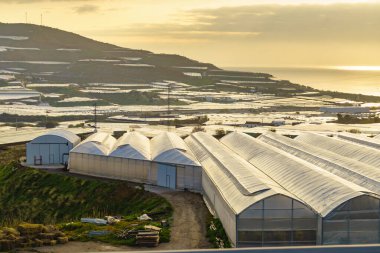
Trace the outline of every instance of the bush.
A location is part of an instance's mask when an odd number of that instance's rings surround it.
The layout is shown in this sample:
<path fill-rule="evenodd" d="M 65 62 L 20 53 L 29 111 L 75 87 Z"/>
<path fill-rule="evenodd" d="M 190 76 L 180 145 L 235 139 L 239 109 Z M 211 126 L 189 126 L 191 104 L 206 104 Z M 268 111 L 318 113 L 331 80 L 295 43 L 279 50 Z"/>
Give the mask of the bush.
<path fill-rule="evenodd" d="M 359 134 L 362 132 L 358 129 L 350 129 L 348 130 L 347 131 L 347 132 L 355 134 Z"/>
<path fill-rule="evenodd" d="M 226 135 L 226 131 L 225 130 L 221 128 L 222 129 L 217 129 L 215 132 L 215 136 L 218 140 L 219 139 Z"/>
<path fill-rule="evenodd" d="M 195 126 L 192 131 L 192 133 L 199 132 L 205 132 L 205 130 L 202 126 L 198 125 L 200 126 Z"/>
<path fill-rule="evenodd" d="M 53 128 L 57 127 L 59 124 L 58 122 L 54 121 L 49 121 L 45 122 L 41 122 L 37 123 L 37 127 L 40 127 Z"/>
<path fill-rule="evenodd" d="M 207 224 L 207 237 L 209 240 L 209 242 L 213 244 L 215 248 L 231 248 L 231 245 L 227 235 L 220 220 L 215 218 L 211 218 Z"/>
<path fill-rule="evenodd" d="M 170 242 L 171 230 L 168 228 L 162 228 L 160 232 L 160 243 L 166 243 Z"/>

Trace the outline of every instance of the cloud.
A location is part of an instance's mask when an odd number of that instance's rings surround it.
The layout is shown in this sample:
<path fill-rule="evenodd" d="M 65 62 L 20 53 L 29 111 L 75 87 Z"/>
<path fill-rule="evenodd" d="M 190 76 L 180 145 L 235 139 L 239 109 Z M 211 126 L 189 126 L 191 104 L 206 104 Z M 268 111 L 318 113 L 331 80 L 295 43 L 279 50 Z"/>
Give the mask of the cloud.
<path fill-rule="evenodd" d="M 171 23 L 147 24 L 134 24 L 124 28 L 112 29 L 105 31 L 99 31 L 99 34 L 115 36 L 159 37 L 169 39 L 183 39 L 214 40 L 237 40 L 248 42 L 279 42 L 296 43 L 305 42 L 314 43 L 320 41 L 325 41 L 346 43 L 359 42 L 373 42 L 380 41 L 380 4 L 335 4 L 331 5 L 264 5 L 229 7 L 214 9 L 193 10 L 182 13 L 176 15 L 176 21 Z"/>
<path fill-rule="evenodd" d="M 27 4 L 31 3 L 48 2 L 85 2 L 94 1 L 92 0 L 0 0 L 0 3 L 4 2 L 5 3 L 12 3 Z"/>
<path fill-rule="evenodd" d="M 97 12 L 99 9 L 99 7 L 95 5 L 87 4 L 77 7 L 75 7 L 74 10 L 75 12 L 80 14 L 89 13 Z"/>

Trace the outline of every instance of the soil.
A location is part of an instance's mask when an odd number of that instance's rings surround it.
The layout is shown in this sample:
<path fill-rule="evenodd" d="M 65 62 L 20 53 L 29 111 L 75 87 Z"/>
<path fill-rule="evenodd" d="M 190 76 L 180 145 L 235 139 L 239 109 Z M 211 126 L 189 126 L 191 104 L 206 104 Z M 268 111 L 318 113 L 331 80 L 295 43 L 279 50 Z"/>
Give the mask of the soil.
<path fill-rule="evenodd" d="M 185 192 L 171 191 L 169 192 L 159 193 L 171 203 L 174 209 L 173 220 L 171 231 L 171 239 L 170 243 L 160 245 L 159 249 L 189 249 L 212 248 L 212 246 L 208 241 L 206 237 L 207 230 L 206 227 L 207 218 L 210 214 L 200 194 Z"/>

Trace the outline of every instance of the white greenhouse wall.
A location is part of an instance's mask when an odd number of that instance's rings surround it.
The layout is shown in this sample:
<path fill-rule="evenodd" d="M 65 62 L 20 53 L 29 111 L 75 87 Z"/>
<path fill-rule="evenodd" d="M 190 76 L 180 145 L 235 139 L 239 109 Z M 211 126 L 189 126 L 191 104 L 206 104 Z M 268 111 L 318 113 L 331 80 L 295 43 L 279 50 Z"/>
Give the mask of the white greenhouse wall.
<path fill-rule="evenodd" d="M 115 179 L 157 185 L 157 179 L 158 163 L 142 160 L 138 160 L 115 157 L 86 154 L 70 152 L 69 167 L 70 172 L 75 173 Z M 176 181 L 175 188 L 182 190 L 186 189 L 190 191 L 201 192 L 201 180 L 202 176 L 201 172 L 202 168 L 197 166 L 190 166 L 174 165 L 176 172 Z"/>
<path fill-rule="evenodd" d="M 202 173 L 202 181 L 203 193 L 206 197 L 208 202 L 215 213 L 222 223 L 225 231 L 231 242 L 235 247 L 236 243 L 236 235 L 237 231 L 236 222 L 236 215 L 232 209 L 228 205 L 221 195 L 218 189 L 216 189 L 214 184 L 208 176 L 204 170 Z"/>

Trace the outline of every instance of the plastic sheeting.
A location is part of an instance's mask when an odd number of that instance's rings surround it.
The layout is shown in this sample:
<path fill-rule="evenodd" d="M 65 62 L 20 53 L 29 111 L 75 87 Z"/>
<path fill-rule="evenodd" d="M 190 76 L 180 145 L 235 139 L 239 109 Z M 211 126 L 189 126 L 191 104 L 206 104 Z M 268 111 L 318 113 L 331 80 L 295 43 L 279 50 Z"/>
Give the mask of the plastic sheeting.
<path fill-rule="evenodd" d="M 69 131 L 63 130 L 59 129 L 61 130 L 54 130 L 40 136 L 32 140 L 31 143 L 40 143 L 41 139 L 43 139 L 50 135 L 55 136 L 61 137 L 66 140 L 73 144 L 73 146 L 75 146 L 80 143 L 80 137 L 73 133 Z"/>
<path fill-rule="evenodd" d="M 328 151 L 300 142 L 294 141 L 294 140 L 284 136 L 270 132 L 269 132 L 258 137 L 258 139 L 272 146 L 280 149 L 286 152 L 311 163 L 349 181 L 368 189 L 380 195 L 380 171 L 376 168 L 349 158 L 344 157 Z"/>
<path fill-rule="evenodd" d="M 367 137 L 362 135 L 346 133 L 340 133 L 336 136 L 340 139 L 358 144 L 373 148 L 380 150 L 380 139 L 378 139 Z"/>
<path fill-rule="evenodd" d="M 341 204 L 353 198 L 364 195 L 368 190 L 340 178 L 313 165 L 291 155 L 281 150 L 264 143 L 248 135 L 234 132 L 229 134 L 221 139 L 221 142 L 255 166 L 287 190 L 302 200 L 316 211 L 323 217 L 327 215 Z"/>
<path fill-rule="evenodd" d="M 131 132 L 125 134 L 119 138 L 109 155 L 113 157 L 117 157 L 134 159 L 141 160 L 150 160 L 150 142 L 148 138 L 141 134 L 137 132 Z"/>
<path fill-rule="evenodd" d="M 315 146 L 327 150 L 345 157 L 348 157 L 375 167 L 380 168 L 380 151 L 373 148 L 366 147 L 354 143 L 341 140 L 333 137 L 329 137 L 317 134 L 311 133 L 301 133 L 295 140 Z"/>
<path fill-rule="evenodd" d="M 204 171 L 209 179 L 211 184 L 215 185 L 218 190 L 235 214 L 238 214 L 251 205 L 267 197 L 279 194 L 295 198 L 293 195 L 283 189 L 276 183 L 256 168 L 233 153 L 220 143 L 213 137 L 205 133 L 200 132 L 191 135 L 185 140 L 201 163 Z M 209 187 L 202 178 L 202 184 L 204 189 Z M 208 197 L 212 199 L 213 196 Z"/>
<path fill-rule="evenodd" d="M 109 153 L 112 149 L 116 142 L 116 139 L 109 134 L 100 132 L 94 134 L 90 136 L 85 140 L 83 141 L 73 149 L 72 149 L 70 153 L 81 153 L 85 154 L 102 155 L 108 155 Z"/>
<path fill-rule="evenodd" d="M 186 144 L 180 137 L 173 133 L 165 132 L 155 137 L 151 140 L 151 155 L 152 161 L 164 163 L 175 164 L 190 165 L 195 166 L 199 166 L 199 162 L 196 159 L 193 154 L 189 149 Z"/>

